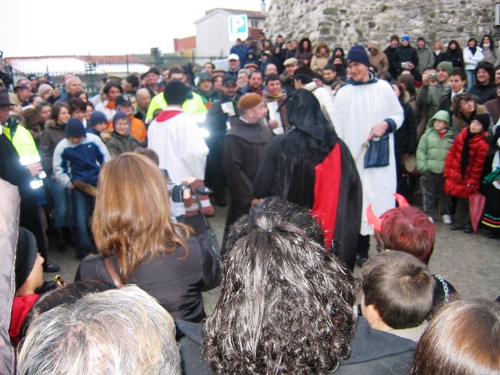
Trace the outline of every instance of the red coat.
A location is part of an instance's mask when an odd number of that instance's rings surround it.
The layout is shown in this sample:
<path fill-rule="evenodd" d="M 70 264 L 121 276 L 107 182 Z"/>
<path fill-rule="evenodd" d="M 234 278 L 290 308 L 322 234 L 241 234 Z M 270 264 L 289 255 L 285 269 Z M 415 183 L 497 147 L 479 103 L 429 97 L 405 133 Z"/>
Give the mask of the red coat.
<path fill-rule="evenodd" d="M 464 178 L 462 178 L 461 167 L 460 168 L 462 151 L 464 144 L 467 140 L 467 128 L 460 132 L 450 149 L 445 160 L 444 175 L 446 179 L 443 189 L 446 194 L 461 198 L 467 198 L 480 188 L 480 180 L 484 164 L 486 154 L 489 148 L 485 138 L 488 133 L 484 132 L 475 136 L 469 140 L 470 144 L 469 149 L 469 161 L 466 169 Z"/>

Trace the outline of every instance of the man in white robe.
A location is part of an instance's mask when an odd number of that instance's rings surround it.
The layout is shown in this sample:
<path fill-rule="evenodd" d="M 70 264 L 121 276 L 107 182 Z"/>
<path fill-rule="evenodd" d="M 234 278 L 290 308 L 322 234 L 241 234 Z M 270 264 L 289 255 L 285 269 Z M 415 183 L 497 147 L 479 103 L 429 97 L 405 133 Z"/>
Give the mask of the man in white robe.
<path fill-rule="evenodd" d="M 369 70 L 369 58 L 363 46 L 353 46 L 348 54 L 347 61 L 351 78 L 338 91 L 334 101 L 332 118 L 335 129 L 338 135 L 348 146 L 355 161 L 363 187 L 363 212 L 359 238 L 357 263 L 361 266 L 368 257 L 369 243 L 369 235 L 373 234 L 373 229 L 368 222 L 365 214 L 367 206 L 371 204 L 376 215 L 380 215 L 395 205 L 395 199 L 393 195 L 396 191 L 396 163 L 394 151 L 394 131 L 401 126 L 404 119 L 404 112 L 391 86 L 385 81 L 376 79 Z M 370 168 L 364 168 L 365 142 L 381 136 L 389 132 L 389 165 L 384 167 Z"/>
<path fill-rule="evenodd" d="M 148 147 L 154 150 L 159 155 L 159 168 L 166 169 L 172 182 L 180 182 L 187 177 L 194 177 L 203 181 L 205 173 L 206 160 L 208 153 L 208 148 L 194 119 L 182 111 L 182 105 L 187 97 L 187 86 L 178 80 L 171 80 L 165 87 L 164 94 L 166 99 L 169 104 L 155 119 L 149 126 L 148 131 Z"/>

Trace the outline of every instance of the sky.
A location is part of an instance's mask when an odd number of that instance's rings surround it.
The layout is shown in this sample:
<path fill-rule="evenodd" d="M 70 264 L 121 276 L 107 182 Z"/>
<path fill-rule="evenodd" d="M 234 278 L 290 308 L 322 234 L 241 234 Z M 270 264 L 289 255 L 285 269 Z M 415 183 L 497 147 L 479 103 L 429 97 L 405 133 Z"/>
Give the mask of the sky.
<path fill-rule="evenodd" d="M 162 52 L 173 52 L 173 39 L 196 35 L 194 21 L 204 16 L 207 10 L 217 8 L 243 9 L 261 11 L 261 0 L 133 0 L 126 1 L 108 0 L 1 0 L 0 41 L 0 51 L 4 52 L 4 57 L 75 55 L 111 55 L 132 53 L 141 54 L 150 53 L 150 48 L 159 47 Z M 271 0 L 266 0 L 268 7 Z"/>

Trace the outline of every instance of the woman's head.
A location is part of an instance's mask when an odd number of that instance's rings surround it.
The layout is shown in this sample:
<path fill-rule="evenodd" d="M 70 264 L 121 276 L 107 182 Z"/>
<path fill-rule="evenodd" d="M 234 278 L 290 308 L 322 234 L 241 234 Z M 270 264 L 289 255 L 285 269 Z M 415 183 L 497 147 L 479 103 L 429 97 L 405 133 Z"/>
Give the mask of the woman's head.
<path fill-rule="evenodd" d="M 442 51 L 443 49 L 442 43 L 439 41 L 435 41 L 433 45 L 433 51 Z"/>
<path fill-rule="evenodd" d="M 494 49 L 494 44 L 491 35 L 487 34 L 485 35 L 484 35 L 481 41 L 480 46 L 484 49 L 489 49 L 493 51 Z"/>
<path fill-rule="evenodd" d="M 408 93 L 411 97 L 412 97 L 416 96 L 416 92 L 415 79 L 412 74 L 403 74 L 405 75 L 400 75 L 397 80 L 404 86 L 404 88 Z"/>
<path fill-rule="evenodd" d="M 69 104 L 62 102 L 56 102 L 52 108 L 51 119 L 54 120 L 57 124 L 61 125 L 65 125 L 69 120 L 71 116 L 71 108 Z"/>
<path fill-rule="evenodd" d="M 406 103 L 408 98 L 407 97 L 408 95 L 403 86 L 399 81 L 392 81 L 391 84 L 392 87 L 401 104 L 402 104 Z"/>
<path fill-rule="evenodd" d="M 98 191 L 92 225 L 92 229 L 100 254 L 107 256 L 113 253 L 118 257 L 120 273 L 124 278 L 128 278 L 137 265 L 160 253 L 167 252 L 173 252 L 179 245 L 184 246 L 184 241 L 179 232 L 179 228 L 186 228 L 172 223 L 170 219 L 171 214 L 170 210 L 169 195 L 164 175 L 158 167 L 147 157 L 133 153 L 125 153 L 105 163 L 99 176 Z"/>
<path fill-rule="evenodd" d="M 455 96 L 453 100 L 453 115 L 458 116 L 463 115 L 467 117 L 476 110 L 477 98 L 473 95 L 469 93 L 465 92 Z"/>
<path fill-rule="evenodd" d="M 469 48 L 475 48 L 477 45 L 477 40 L 474 38 L 470 38 L 467 43 Z"/>
<path fill-rule="evenodd" d="M 306 51 L 310 51 L 311 49 L 311 42 L 309 38 L 304 38 L 300 40 L 298 47 L 299 51 L 303 52 Z"/>
<path fill-rule="evenodd" d="M 411 375 L 445 374 L 468 375 L 470 374 L 481 375 L 499 374 L 500 369 L 500 303 L 486 300 L 466 301 L 460 300 L 451 303 L 442 308 L 433 318 L 428 325 L 419 342 L 415 353 Z"/>
<path fill-rule="evenodd" d="M 106 84 L 103 89 L 103 94 L 106 94 L 108 100 L 113 101 L 123 92 L 122 88 L 118 83 L 111 81 L 107 83 Z"/>
<path fill-rule="evenodd" d="M 493 65 L 489 62 L 483 62 L 478 63 L 475 69 L 476 85 L 481 86 L 495 86 L 495 69 Z"/>
<path fill-rule="evenodd" d="M 448 44 L 447 53 L 451 53 L 452 52 L 457 54 L 462 53 L 461 47 L 460 47 L 459 43 L 455 40 L 451 40 Z"/>

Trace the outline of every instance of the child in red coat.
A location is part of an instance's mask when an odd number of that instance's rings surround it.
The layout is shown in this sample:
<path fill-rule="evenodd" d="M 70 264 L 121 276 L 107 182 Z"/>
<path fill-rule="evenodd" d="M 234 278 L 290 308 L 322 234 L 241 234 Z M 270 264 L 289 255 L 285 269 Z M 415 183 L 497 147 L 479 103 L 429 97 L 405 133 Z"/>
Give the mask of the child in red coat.
<path fill-rule="evenodd" d="M 444 176 L 446 179 L 443 190 L 451 196 L 457 197 L 457 202 L 455 218 L 455 223 L 451 226 L 450 230 L 464 230 L 465 233 L 472 233 L 469 204 L 469 197 L 479 189 L 480 185 L 480 180 L 487 151 L 489 147 L 485 139 L 490 122 L 490 116 L 487 114 L 476 114 L 469 127 L 463 130 L 455 140 L 450 149 L 445 161 Z"/>

